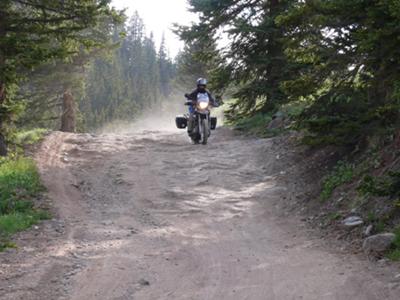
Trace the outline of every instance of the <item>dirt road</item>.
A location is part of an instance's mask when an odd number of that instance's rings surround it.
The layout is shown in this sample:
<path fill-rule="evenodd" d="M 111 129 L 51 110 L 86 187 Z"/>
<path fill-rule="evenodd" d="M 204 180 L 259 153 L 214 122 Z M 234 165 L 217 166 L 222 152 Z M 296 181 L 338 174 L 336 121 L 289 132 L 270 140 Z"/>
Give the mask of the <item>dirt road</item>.
<path fill-rule="evenodd" d="M 336 254 L 306 232 L 306 228 L 295 218 L 282 218 L 275 215 L 275 206 L 289 191 L 276 180 L 277 168 L 270 141 L 236 137 L 228 130 L 220 128 L 207 146 L 192 146 L 183 133 L 147 132 L 123 135 L 78 135 L 54 133 L 45 140 L 37 158 L 56 218 L 18 237 L 19 250 L 10 250 L 0 255 L 0 299 L 197 299 L 201 300 L 242 299 L 400 299 L 399 283 L 377 275 L 376 266 L 355 258 Z"/>

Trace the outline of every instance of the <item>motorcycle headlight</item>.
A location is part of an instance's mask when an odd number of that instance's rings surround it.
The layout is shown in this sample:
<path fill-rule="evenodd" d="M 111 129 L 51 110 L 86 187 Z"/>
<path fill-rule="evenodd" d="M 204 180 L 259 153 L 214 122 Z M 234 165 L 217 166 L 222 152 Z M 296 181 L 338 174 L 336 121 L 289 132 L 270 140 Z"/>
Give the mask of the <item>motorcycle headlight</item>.
<path fill-rule="evenodd" d="M 199 109 L 204 110 L 208 108 L 209 104 L 208 102 L 199 102 L 198 105 Z"/>

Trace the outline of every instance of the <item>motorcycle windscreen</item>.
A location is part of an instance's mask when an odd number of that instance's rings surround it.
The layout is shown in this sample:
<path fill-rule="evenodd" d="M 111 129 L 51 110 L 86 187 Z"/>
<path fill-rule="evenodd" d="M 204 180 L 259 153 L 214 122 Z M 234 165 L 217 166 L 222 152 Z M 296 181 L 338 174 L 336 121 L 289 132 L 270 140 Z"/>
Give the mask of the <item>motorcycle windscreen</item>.
<path fill-rule="evenodd" d="M 197 97 L 197 109 L 202 112 L 207 110 L 209 105 L 210 100 L 208 94 L 206 93 L 199 93 Z"/>
<path fill-rule="evenodd" d="M 207 102 L 207 104 L 210 100 L 208 94 L 209 93 L 198 93 L 197 97 L 197 101 L 200 102 Z"/>

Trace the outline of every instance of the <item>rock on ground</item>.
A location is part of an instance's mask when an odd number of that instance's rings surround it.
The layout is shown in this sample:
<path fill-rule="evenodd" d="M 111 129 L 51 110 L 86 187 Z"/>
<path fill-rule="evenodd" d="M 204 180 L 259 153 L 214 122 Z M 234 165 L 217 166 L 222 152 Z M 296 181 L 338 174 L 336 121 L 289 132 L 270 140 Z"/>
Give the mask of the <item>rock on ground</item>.
<path fill-rule="evenodd" d="M 361 225 L 364 223 L 361 217 L 357 216 L 352 216 L 350 217 L 349 217 L 344 220 L 343 221 L 343 225 L 347 227 L 353 227 Z"/>
<path fill-rule="evenodd" d="M 383 234 L 379 234 L 371 236 L 365 239 L 363 243 L 363 249 L 365 253 L 369 256 L 380 256 L 384 254 L 391 246 L 395 238 L 395 234 L 391 233 L 381 233 Z"/>

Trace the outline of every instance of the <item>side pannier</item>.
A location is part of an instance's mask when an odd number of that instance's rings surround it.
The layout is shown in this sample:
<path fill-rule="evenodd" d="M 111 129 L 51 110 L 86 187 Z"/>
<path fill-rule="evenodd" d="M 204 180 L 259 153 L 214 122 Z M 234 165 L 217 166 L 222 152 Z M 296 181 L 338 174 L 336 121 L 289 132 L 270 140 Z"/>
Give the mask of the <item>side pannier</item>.
<path fill-rule="evenodd" d="M 185 129 L 187 127 L 187 123 L 188 121 L 186 117 L 184 116 L 177 116 L 175 122 L 176 120 L 176 125 L 178 129 Z"/>
<path fill-rule="evenodd" d="M 211 130 L 215 130 L 217 126 L 217 118 L 215 117 L 211 117 Z"/>

